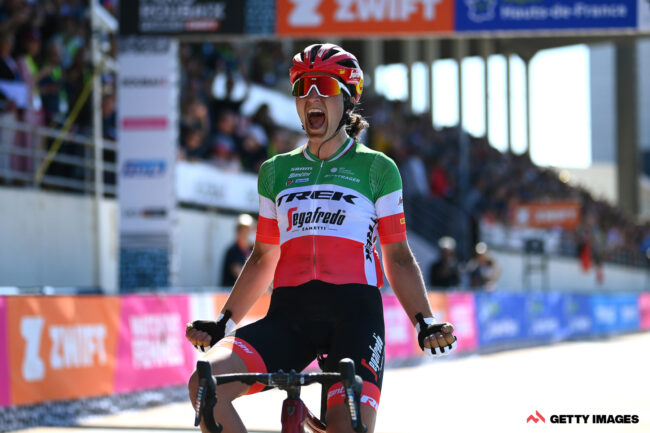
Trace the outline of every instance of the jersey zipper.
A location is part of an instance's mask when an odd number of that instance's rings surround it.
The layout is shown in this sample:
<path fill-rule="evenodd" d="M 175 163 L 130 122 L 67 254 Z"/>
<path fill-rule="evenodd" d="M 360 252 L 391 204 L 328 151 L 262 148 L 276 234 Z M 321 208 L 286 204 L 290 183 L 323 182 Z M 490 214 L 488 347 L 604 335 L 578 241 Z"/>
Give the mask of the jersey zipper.
<path fill-rule="evenodd" d="M 316 249 L 315 234 L 312 235 L 313 258 L 313 269 L 314 279 L 317 279 L 316 264 Z M 320 175 L 322 169 L 325 161 L 321 159 L 321 163 L 317 173 L 316 179 L 312 188 L 312 193 L 319 184 L 318 182 Z M 315 200 L 312 200 L 311 210 L 315 213 L 315 203 L 314 205 Z"/>

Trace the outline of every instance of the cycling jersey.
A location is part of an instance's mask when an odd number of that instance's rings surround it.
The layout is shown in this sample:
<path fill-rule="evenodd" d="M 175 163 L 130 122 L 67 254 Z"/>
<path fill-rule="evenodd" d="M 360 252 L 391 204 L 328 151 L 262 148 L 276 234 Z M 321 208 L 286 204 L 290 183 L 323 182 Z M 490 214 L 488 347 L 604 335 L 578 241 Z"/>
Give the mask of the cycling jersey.
<path fill-rule="evenodd" d="M 274 274 L 274 287 L 299 285 L 312 280 L 319 280 L 335 284 L 359 283 L 381 287 L 383 280 L 378 256 L 375 247 L 378 234 L 381 244 L 406 240 L 406 234 L 402 200 L 402 184 L 398 169 L 393 161 L 382 153 L 374 151 L 350 138 L 328 160 L 320 160 L 310 152 L 306 144 L 290 152 L 278 155 L 266 161 L 261 167 L 258 180 L 260 211 L 257 230 L 257 240 L 264 243 L 280 245 L 281 255 Z"/>

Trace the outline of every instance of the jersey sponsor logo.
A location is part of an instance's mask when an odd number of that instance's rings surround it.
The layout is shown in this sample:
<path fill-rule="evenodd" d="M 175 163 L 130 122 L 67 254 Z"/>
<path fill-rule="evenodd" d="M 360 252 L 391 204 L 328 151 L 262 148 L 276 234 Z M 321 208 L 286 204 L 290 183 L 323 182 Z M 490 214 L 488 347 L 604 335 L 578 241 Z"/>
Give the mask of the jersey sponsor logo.
<path fill-rule="evenodd" d="M 306 177 L 310 176 L 311 173 L 307 172 L 294 172 L 289 174 L 289 179 L 300 177 Z"/>
<path fill-rule="evenodd" d="M 317 207 L 314 211 L 302 212 L 296 212 L 297 206 L 289 209 L 287 213 L 288 225 L 286 232 L 290 231 L 294 228 L 301 228 L 306 224 L 328 224 L 341 226 L 345 220 L 345 216 L 340 208 L 337 212 L 325 212 L 321 210 L 321 207 Z"/>
<path fill-rule="evenodd" d="M 359 197 L 352 194 L 344 194 L 343 192 L 327 190 L 309 191 L 294 192 L 283 195 L 278 198 L 278 205 L 282 204 L 282 202 L 288 203 L 294 200 L 304 200 L 315 199 L 339 201 L 343 200 L 351 204 L 355 204 L 354 199 Z"/>
<path fill-rule="evenodd" d="M 342 384 L 332 389 L 328 392 L 327 399 L 329 400 L 336 396 L 344 396 L 345 390 L 343 385 Z"/>
<path fill-rule="evenodd" d="M 296 171 L 310 171 L 314 168 L 310 167 L 293 167 L 289 170 L 293 172 Z"/>
<path fill-rule="evenodd" d="M 365 258 L 370 261 L 372 261 L 372 257 L 374 249 L 374 241 L 373 236 L 376 225 L 378 220 L 375 218 L 371 218 L 372 224 L 369 225 L 367 235 L 365 247 Z"/>
<path fill-rule="evenodd" d="M 297 183 L 304 183 L 309 181 L 309 178 L 299 178 L 294 181 Z"/>

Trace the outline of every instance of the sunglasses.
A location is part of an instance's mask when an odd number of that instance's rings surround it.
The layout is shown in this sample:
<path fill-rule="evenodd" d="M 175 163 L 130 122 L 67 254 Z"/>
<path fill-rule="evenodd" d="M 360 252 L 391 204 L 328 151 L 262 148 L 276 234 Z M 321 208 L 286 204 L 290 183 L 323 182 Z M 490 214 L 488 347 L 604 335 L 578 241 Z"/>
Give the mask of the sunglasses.
<path fill-rule="evenodd" d="M 293 83 L 292 94 L 295 97 L 304 98 L 309 94 L 312 88 L 315 88 L 319 96 L 324 97 L 335 96 L 340 94 L 342 89 L 350 96 L 350 91 L 338 80 L 332 77 L 323 75 L 317 76 L 306 76 L 300 78 Z"/>

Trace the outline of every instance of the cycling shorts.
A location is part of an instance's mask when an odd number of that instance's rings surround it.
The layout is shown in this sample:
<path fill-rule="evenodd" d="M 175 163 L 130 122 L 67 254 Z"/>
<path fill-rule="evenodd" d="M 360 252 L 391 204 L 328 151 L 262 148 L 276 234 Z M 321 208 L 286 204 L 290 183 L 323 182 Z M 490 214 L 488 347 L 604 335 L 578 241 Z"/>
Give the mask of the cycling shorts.
<path fill-rule="evenodd" d="M 242 358 L 250 372 L 271 372 L 281 370 L 288 371 L 292 369 L 302 371 L 321 353 L 327 354 L 323 367 L 324 371 L 338 372 L 338 361 L 343 358 L 350 358 L 355 362 L 356 372 L 364 381 L 361 403 L 376 410 L 379 402 L 383 375 L 385 352 L 383 310 L 380 291 L 374 286 L 359 284 L 349 284 L 337 285 L 314 280 L 299 286 L 274 288 L 268 313 L 264 318 L 238 329 L 216 344 L 228 348 Z M 327 394 L 327 407 L 344 403 L 343 387 L 339 381 L 323 387 Z M 263 385 L 252 385 L 248 394 L 263 390 Z"/>

